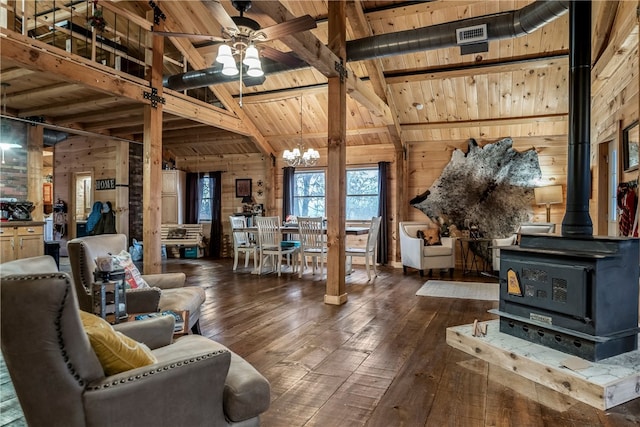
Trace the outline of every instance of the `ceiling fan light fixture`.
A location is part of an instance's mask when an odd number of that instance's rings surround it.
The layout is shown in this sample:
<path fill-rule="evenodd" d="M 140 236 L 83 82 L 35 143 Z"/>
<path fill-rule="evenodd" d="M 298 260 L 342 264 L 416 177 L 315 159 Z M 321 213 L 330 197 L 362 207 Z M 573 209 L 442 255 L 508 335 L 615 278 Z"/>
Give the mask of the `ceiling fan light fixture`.
<path fill-rule="evenodd" d="M 253 43 L 247 47 L 245 51 L 245 55 L 242 63 L 246 65 L 250 68 L 257 66 L 260 66 L 260 62 L 258 50 Z"/>
<path fill-rule="evenodd" d="M 231 61 L 227 61 L 229 62 L 223 63 L 222 74 L 226 76 L 235 76 L 239 74 L 239 72 L 238 67 L 237 67 L 235 62 Z"/>
<path fill-rule="evenodd" d="M 253 77 L 260 77 L 264 75 L 260 62 L 255 63 L 257 64 L 250 65 L 246 73 L 248 76 Z"/>
<path fill-rule="evenodd" d="M 218 53 L 216 58 L 216 62 L 224 64 L 232 63 L 235 64 L 235 60 L 233 56 L 232 51 L 230 46 L 225 44 L 221 44 L 218 49 Z"/>

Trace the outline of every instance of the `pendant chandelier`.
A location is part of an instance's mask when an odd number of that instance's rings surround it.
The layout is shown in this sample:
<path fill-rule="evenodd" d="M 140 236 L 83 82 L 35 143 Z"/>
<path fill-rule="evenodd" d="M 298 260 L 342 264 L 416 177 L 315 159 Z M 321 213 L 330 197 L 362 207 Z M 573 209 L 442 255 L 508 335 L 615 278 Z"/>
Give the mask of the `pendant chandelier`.
<path fill-rule="evenodd" d="M 306 150 L 302 142 L 303 140 L 303 133 L 302 116 L 303 112 L 302 105 L 302 94 L 300 97 L 300 143 L 297 144 L 297 147 L 292 150 L 285 150 L 282 157 L 288 166 L 297 167 L 299 166 L 304 167 L 312 166 L 316 165 L 320 157 L 319 152 L 312 148 Z"/>

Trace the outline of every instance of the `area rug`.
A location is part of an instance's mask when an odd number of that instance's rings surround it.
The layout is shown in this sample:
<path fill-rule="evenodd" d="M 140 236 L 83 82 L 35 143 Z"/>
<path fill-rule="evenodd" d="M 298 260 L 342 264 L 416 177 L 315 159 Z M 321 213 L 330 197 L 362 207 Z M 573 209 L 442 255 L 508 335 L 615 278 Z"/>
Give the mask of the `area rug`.
<path fill-rule="evenodd" d="M 436 280 L 428 280 L 416 293 L 417 296 L 424 296 L 450 298 L 469 299 L 495 301 L 499 301 L 499 283 L 464 282 Z"/>

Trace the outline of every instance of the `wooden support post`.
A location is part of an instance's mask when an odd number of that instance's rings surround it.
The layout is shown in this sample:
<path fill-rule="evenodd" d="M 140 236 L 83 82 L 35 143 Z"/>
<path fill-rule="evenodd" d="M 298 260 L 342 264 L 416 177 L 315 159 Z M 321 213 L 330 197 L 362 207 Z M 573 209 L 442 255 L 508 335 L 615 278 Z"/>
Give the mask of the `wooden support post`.
<path fill-rule="evenodd" d="M 162 269 L 161 262 L 161 241 L 160 237 L 161 221 L 161 193 L 158 186 L 162 181 L 162 126 L 163 104 L 159 101 L 156 105 L 148 104 L 144 105 L 143 166 L 143 239 L 144 247 L 143 252 L 144 274 L 150 274 L 161 273 Z M 153 95 L 158 97 L 162 96 L 163 49 L 164 41 L 162 36 L 152 35 L 153 39 L 152 44 L 152 61 L 149 78 L 151 89 L 158 90 Z M 158 30 L 163 30 L 162 20 L 158 25 Z"/>
<path fill-rule="evenodd" d="M 341 305 L 347 301 L 347 297 L 345 281 L 345 222 L 346 198 L 346 78 L 344 74 L 328 78 L 328 133 L 326 197 L 327 202 L 326 207 L 328 224 L 327 235 L 328 254 L 327 259 L 327 275 L 326 292 L 324 300 L 327 304 Z M 328 13 L 329 47 L 335 55 L 346 61 L 346 33 L 345 2 L 330 1 L 328 5 Z M 346 71 L 342 64 L 336 64 L 343 74 Z"/>
<path fill-rule="evenodd" d="M 27 126 L 28 131 L 27 140 L 27 200 L 34 202 L 34 209 L 32 213 L 32 219 L 38 221 L 44 221 L 43 200 L 43 178 L 42 174 L 43 166 L 43 127 L 39 125 L 34 126 Z"/>

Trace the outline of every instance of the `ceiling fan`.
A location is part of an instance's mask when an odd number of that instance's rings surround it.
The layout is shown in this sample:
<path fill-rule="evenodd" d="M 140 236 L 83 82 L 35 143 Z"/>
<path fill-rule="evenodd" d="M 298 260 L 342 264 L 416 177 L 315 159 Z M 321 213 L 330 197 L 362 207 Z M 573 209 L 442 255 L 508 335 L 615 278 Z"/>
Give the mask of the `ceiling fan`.
<path fill-rule="evenodd" d="M 204 2 L 211 12 L 216 20 L 222 24 L 221 35 L 201 34 L 159 31 L 152 31 L 156 34 L 172 37 L 186 37 L 194 39 L 200 39 L 218 43 L 223 43 L 227 42 L 245 48 L 256 43 L 274 40 L 291 34 L 316 28 L 316 22 L 309 14 L 264 28 L 260 27 L 259 23 L 252 19 L 245 17 L 244 13 L 251 8 L 251 0 L 231 0 L 232 5 L 241 15 L 230 17 L 219 0 L 209 0 Z M 297 58 L 267 46 L 261 46 L 261 52 L 262 56 L 296 67 L 301 61 Z"/>

